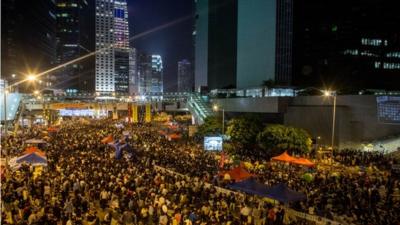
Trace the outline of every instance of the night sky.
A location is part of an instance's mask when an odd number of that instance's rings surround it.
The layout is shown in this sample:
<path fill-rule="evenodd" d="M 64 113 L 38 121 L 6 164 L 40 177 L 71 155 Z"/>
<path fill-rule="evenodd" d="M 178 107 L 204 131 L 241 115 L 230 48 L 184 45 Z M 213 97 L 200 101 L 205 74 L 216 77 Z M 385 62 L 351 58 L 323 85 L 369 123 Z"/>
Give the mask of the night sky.
<path fill-rule="evenodd" d="M 194 18 L 190 16 L 189 18 L 176 24 L 141 37 L 133 39 L 133 46 L 140 51 L 150 54 L 159 54 L 163 57 L 164 71 L 164 91 L 176 91 L 177 77 L 177 62 L 182 59 L 187 59 L 193 63 L 194 48 L 192 32 L 194 28 L 193 24 Z M 137 35 L 141 33 L 178 19 L 192 15 L 194 9 L 192 0 L 127 0 L 128 4 L 129 16 L 130 36 Z"/>

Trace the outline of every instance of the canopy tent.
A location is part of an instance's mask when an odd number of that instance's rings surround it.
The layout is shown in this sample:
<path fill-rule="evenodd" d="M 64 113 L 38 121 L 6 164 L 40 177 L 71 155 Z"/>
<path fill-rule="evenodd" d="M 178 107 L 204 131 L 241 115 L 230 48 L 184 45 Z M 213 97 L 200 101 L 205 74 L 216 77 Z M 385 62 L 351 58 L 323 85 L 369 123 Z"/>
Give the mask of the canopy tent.
<path fill-rule="evenodd" d="M 42 139 L 29 139 L 24 142 L 27 144 L 43 144 L 48 143 Z"/>
<path fill-rule="evenodd" d="M 17 158 L 16 161 L 16 163 L 25 163 L 33 165 L 47 165 L 47 160 L 46 158 L 41 156 L 36 153 L 30 153 Z"/>
<path fill-rule="evenodd" d="M 315 163 L 314 163 L 309 160 L 305 158 L 299 158 L 295 160 L 290 163 L 306 166 L 309 167 L 314 167 L 315 165 Z"/>
<path fill-rule="evenodd" d="M 261 196 L 266 197 L 266 195 L 268 187 L 252 178 L 244 180 L 243 181 L 228 185 L 228 187 L 234 190 L 238 190 L 249 194 L 252 194 Z"/>
<path fill-rule="evenodd" d="M 250 173 L 241 166 L 237 166 L 239 167 L 234 168 L 229 171 L 221 171 L 219 174 L 219 176 L 223 176 L 226 174 L 228 174 L 229 175 L 231 179 L 235 180 L 235 182 L 238 182 L 254 176 L 254 175 Z"/>
<path fill-rule="evenodd" d="M 306 199 L 306 197 L 303 193 L 297 192 L 288 188 L 284 183 L 281 183 L 274 186 L 273 186 L 266 191 L 266 197 L 277 200 L 278 201 L 283 203 L 287 203 L 291 202 L 300 201 Z"/>
<path fill-rule="evenodd" d="M 23 153 L 24 155 L 27 154 L 35 153 L 39 155 L 40 156 L 44 157 L 46 154 L 42 151 L 37 148 L 38 147 L 30 146 L 32 147 L 27 147 Z"/>
<path fill-rule="evenodd" d="M 296 160 L 296 158 L 291 156 L 285 151 L 285 152 L 278 156 L 272 157 L 272 160 L 286 162 L 291 162 L 295 160 Z"/>

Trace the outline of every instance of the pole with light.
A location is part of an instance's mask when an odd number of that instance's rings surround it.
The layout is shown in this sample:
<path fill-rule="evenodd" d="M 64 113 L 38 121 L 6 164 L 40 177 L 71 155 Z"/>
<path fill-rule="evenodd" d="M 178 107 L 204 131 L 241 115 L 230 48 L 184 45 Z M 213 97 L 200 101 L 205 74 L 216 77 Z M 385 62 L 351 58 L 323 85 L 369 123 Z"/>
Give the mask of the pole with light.
<path fill-rule="evenodd" d="M 225 117 L 224 114 L 224 108 L 221 107 L 222 115 L 222 135 L 224 135 L 225 120 L 224 117 Z M 220 108 L 219 106 L 215 104 L 214 106 L 213 104 L 213 110 L 217 112 L 221 109 L 218 108 Z"/>
<path fill-rule="evenodd" d="M 323 92 L 325 97 L 333 97 L 333 104 L 332 121 L 332 125 L 331 142 L 331 147 L 333 151 L 334 143 L 335 128 L 336 112 L 336 92 L 327 90 L 326 90 Z"/>

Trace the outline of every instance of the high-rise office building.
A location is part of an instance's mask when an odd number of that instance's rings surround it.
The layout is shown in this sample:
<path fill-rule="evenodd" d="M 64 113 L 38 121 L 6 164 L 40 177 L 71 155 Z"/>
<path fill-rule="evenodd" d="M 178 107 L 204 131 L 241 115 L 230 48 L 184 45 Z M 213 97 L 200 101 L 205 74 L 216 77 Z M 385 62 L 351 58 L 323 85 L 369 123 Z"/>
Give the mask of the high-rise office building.
<path fill-rule="evenodd" d="M 126 0 L 114 0 L 114 26 L 113 33 L 114 31 L 115 65 L 115 92 L 118 94 L 129 94 L 129 50 L 130 52 L 129 43 L 129 38 L 128 15 L 127 4 Z"/>
<path fill-rule="evenodd" d="M 96 91 L 102 93 L 107 93 L 128 94 L 129 90 L 129 38 L 128 17 L 128 13 L 126 0 L 117 0 L 113 1 L 101 0 L 96 0 L 96 51 L 100 51 L 96 55 Z"/>
<path fill-rule="evenodd" d="M 1 43 L 1 59 L 2 63 L 1 72 L 2 77 L 10 81 L 10 83 L 25 79 L 26 74 L 42 72 L 54 66 L 56 49 L 55 44 L 56 18 L 55 5 L 53 0 L 37 0 L 33 1 L 17 0 L 3 0 L 1 10 Z M 51 74 L 47 74 L 41 77 L 41 84 L 45 86 L 51 86 L 55 77 Z M 24 89 L 24 85 L 19 85 L 20 90 Z"/>
<path fill-rule="evenodd" d="M 194 87 L 194 81 L 192 69 L 192 65 L 191 64 L 188 60 L 185 59 L 178 62 L 178 77 L 177 75 L 178 81 L 178 92 L 192 92 Z"/>
<path fill-rule="evenodd" d="M 96 51 L 97 53 L 95 57 L 95 88 L 96 92 L 103 93 L 110 93 L 115 91 L 115 78 L 114 74 L 115 70 L 114 63 L 114 49 L 113 47 L 115 39 L 114 38 L 114 2 L 106 0 L 96 0 L 96 20 L 95 24 L 96 38 Z"/>
<path fill-rule="evenodd" d="M 274 0 L 270 1 L 260 0 L 245 1 L 237 0 L 197 0 L 196 4 L 195 57 L 195 82 L 196 89 L 206 82 L 209 89 L 226 88 L 245 88 L 259 86 L 266 80 L 274 80 L 279 84 L 287 85 L 291 83 L 292 69 L 292 14 L 293 0 Z"/>
<path fill-rule="evenodd" d="M 152 69 L 151 84 L 151 93 L 154 94 L 162 94 L 163 92 L 163 66 L 162 57 L 159 55 L 152 55 L 151 58 L 152 59 L 151 64 Z"/>
<path fill-rule="evenodd" d="M 138 91 L 140 95 L 144 95 L 151 92 L 151 84 L 152 68 L 152 64 L 151 55 L 146 54 L 141 52 L 137 52 L 137 75 L 138 87 Z"/>
<path fill-rule="evenodd" d="M 56 35 L 57 43 L 57 54 L 56 63 L 61 64 L 65 63 L 94 51 L 94 31 L 93 27 L 94 21 L 94 1 L 66 0 L 56 0 L 57 15 L 57 31 Z M 89 58 L 64 67 L 57 71 L 57 88 L 65 89 L 68 92 L 94 92 L 94 58 Z"/>
<path fill-rule="evenodd" d="M 138 73 L 137 56 L 137 52 L 135 48 L 131 48 L 129 51 L 129 95 L 138 95 L 139 93 L 139 84 Z"/>
<path fill-rule="evenodd" d="M 354 93 L 361 89 L 399 89 L 398 85 L 400 69 L 400 46 L 398 26 L 400 19 L 396 1 L 376 1 L 372 0 L 360 1 L 329 0 L 323 2 L 315 0 L 309 0 L 294 5 L 295 20 L 294 31 L 296 37 L 294 45 L 294 71 L 294 85 L 305 87 L 313 86 L 315 87 L 337 89 Z"/>
<path fill-rule="evenodd" d="M 163 93 L 163 66 L 162 59 L 160 55 L 150 55 L 143 53 L 137 53 L 137 62 L 138 60 L 137 68 L 139 93 L 142 95 L 159 95 Z"/>

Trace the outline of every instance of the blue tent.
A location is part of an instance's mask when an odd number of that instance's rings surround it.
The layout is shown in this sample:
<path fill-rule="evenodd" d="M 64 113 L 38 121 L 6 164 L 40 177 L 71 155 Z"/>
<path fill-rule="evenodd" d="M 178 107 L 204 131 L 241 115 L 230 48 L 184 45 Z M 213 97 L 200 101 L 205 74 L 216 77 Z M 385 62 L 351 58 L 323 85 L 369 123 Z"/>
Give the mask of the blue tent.
<path fill-rule="evenodd" d="M 283 203 L 287 203 L 291 202 L 300 201 L 306 199 L 306 197 L 303 193 L 297 192 L 288 188 L 284 183 L 280 183 L 270 188 L 266 191 L 266 197 L 271 198 Z"/>
<path fill-rule="evenodd" d="M 268 189 L 267 186 L 263 184 L 256 181 L 255 179 L 251 178 L 232 184 L 228 185 L 228 187 L 232 189 L 237 190 L 250 194 L 259 195 L 261 196 L 266 197 L 266 193 Z"/>
<path fill-rule="evenodd" d="M 46 158 L 42 157 L 35 153 L 31 153 L 22 156 L 16 159 L 16 163 L 20 163 L 35 164 L 47 164 L 47 162 Z"/>

